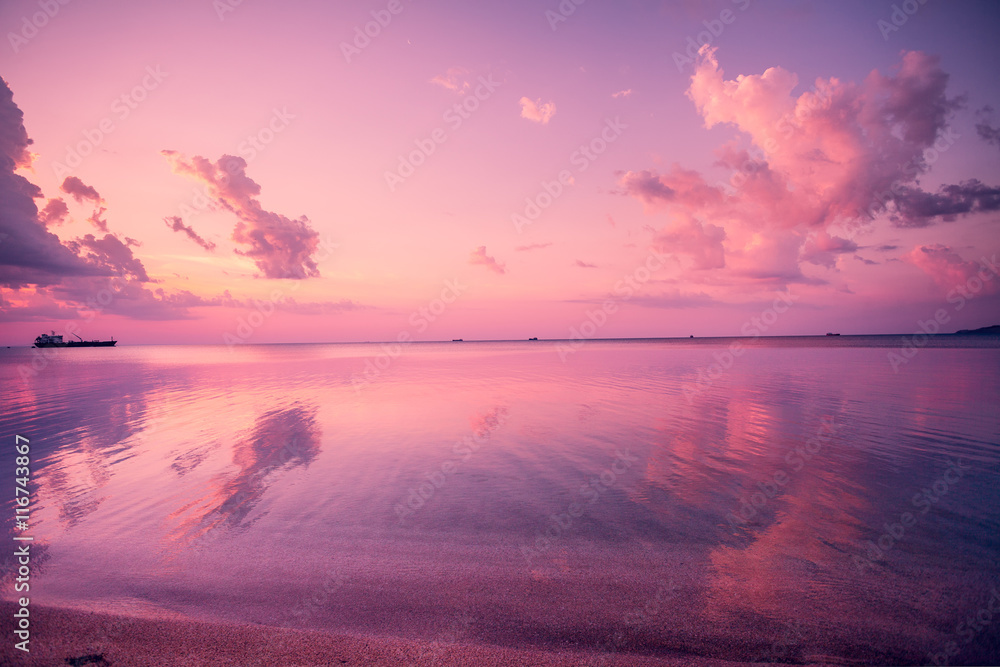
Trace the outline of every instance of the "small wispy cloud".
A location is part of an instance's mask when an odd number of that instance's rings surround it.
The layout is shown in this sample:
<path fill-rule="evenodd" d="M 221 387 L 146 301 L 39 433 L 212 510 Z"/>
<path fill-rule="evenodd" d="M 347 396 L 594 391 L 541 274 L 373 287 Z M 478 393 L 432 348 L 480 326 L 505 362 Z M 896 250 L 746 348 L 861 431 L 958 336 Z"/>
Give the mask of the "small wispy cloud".
<path fill-rule="evenodd" d="M 440 86 L 459 94 L 467 92 L 470 87 L 469 82 L 464 77 L 469 73 L 466 69 L 458 67 L 448 68 L 445 74 L 436 76 L 430 79 L 429 82 Z"/>
<path fill-rule="evenodd" d="M 533 244 L 516 246 L 513 250 L 520 252 L 528 251 L 532 250 L 545 248 L 554 244 L 551 242 L 547 242 L 545 243 L 537 243 Z"/>
<path fill-rule="evenodd" d="M 198 234 L 192 227 L 185 225 L 180 217 L 176 216 L 164 218 L 164 221 L 169 228 L 176 232 L 183 232 L 192 240 L 206 250 L 213 251 L 216 247 L 214 243 L 207 241 Z"/>
<path fill-rule="evenodd" d="M 611 95 L 612 98 L 625 98 L 630 96 L 633 92 L 631 88 L 622 90 L 616 92 Z"/>
<path fill-rule="evenodd" d="M 520 98 L 521 112 L 521 117 L 536 122 L 546 125 L 556 112 L 556 106 L 552 101 L 542 104 L 541 99 L 533 100 L 527 97 Z"/>
<path fill-rule="evenodd" d="M 487 255 L 485 246 L 480 246 L 471 253 L 469 263 L 475 265 L 482 265 L 495 272 L 502 275 L 506 273 L 506 268 L 504 264 L 497 261 L 494 257 Z"/>

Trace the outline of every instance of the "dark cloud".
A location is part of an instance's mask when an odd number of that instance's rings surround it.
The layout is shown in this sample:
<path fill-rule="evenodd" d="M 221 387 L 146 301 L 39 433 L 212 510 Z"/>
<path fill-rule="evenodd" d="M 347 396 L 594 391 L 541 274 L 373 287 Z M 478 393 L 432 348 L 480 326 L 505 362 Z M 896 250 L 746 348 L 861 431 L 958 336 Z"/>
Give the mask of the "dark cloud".
<path fill-rule="evenodd" d="M 118 276 L 129 277 L 142 282 L 151 282 L 141 261 L 135 257 L 130 247 L 113 234 L 107 234 L 102 238 L 98 239 L 93 234 L 88 234 L 83 237 L 69 243 L 68 246 L 79 254 L 84 254 L 91 265 L 103 268 L 109 273 Z"/>
<path fill-rule="evenodd" d="M 63 192 L 72 196 L 76 202 L 81 203 L 85 201 L 90 201 L 96 206 L 102 204 L 103 200 L 97 190 L 91 186 L 85 185 L 78 177 L 72 176 L 66 178 L 60 187 Z"/>
<path fill-rule="evenodd" d="M 173 151 L 161 151 L 172 164 L 175 173 L 186 175 L 204 182 L 214 205 L 233 213 L 239 219 L 231 237 L 236 243 L 249 247 L 245 250 L 236 249 L 237 253 L 251 258 L 266 278 L 302 279 L 320 276 L 316 262 L 312 257 L 319 247 L 319 234 L 311 228 L 307 216 L 291 219 L 281 214 L 264 210 L 257 199 L 261 190 L 260 186 L 245 174 L 247 162 L 239 157 L 224 154 L 215 164 L 201 155 L 188 159 Z"/>
<path fill-rule="evenodd" d="M 954 221 L 958 216 L 972 213 L 994 211 L 1000 209 L 1000 187 L 987 186 L 975 178 L 956 185 L 948 185 L 941 187 L 937 193 L 929 193 L 916 188 L 902 187 L 893 199 L 896 210 L 890 218 L 895 226 L 902 227 L 925 227 L 933 223 L 935 218 L 947 221 Z"/>
<path fill-rule="evenodd" d="M 57 283 L 65 277 L 93 276 L 107 274 L 107 270 L 90 264 L 63 245 L 57 236 L 46 230 L 46 222 L 54 222 L 56 218 L 46 218 L 45 222 L 39 221 L 39 212 L 33 200 L 42 196 L 40 189 L 22 176 L 13 172 L 16 168 L 30 165 L 29 139 L 23 124 L 23 114 L 14 102 L 12 93 L 5 80 L 0 80 L 0 177 L 0 285 L 15 288 L 30 285 L 48 285 Z"/>
<path fill-rule="evenodd" d="M 649 170 L 642 170 L 635 172 L 629 172 L 623 175 L 621 183 L 627 194 L 637 198 L 648 204 L 659 202 L 671 202 L 675 197 L 676 191 L 664 183 L 658 174 Z"/>
<path fill-rule="evenodd" d="M 1000 127 L 997 127 L 992 124 L 993 118 L 993 108 L 988 105 L 977 111 L 976 115 L 978 121 L 975 126 L 978 136 L 985 142 L 996 146 L 1000 146 Z"/>
<path fill-rule="evenodd" d="M 54 198 L 49 200 L 44 209 L 38 215 L 38 219 L 41 224 L 46 227 L 53 225 L 57 226 L 63 223 L 68 215 L 68 208 L 65 202 L 60 198 Z"/>
<path fill-rule="evenodd" d="M 180 217 L 172 216 L 164 219 L 167 226 L 174 231 L 184 232 L 189 238 L 206 250 L 213 251 L 216 247 L 214 243 L 207 241 L 200 236 L 192 227 L 184 225 L 183 221 Z"/>
<path fill-rule="evenodd" d="M 104 207 L 99 207 L 94 210 L 92 214 L 88 219 L 99 231 L 106 233 L 109 231 L 106 219 L 100 217 L 108 210 Z"/>

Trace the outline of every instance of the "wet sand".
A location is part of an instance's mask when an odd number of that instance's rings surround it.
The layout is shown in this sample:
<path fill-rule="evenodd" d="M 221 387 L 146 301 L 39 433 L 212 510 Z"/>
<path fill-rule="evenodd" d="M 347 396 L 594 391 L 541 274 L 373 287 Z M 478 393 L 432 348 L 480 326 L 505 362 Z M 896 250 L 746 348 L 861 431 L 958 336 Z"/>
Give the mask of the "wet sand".
<path fill-rule="evenodd" d="M 14 604 L 0 601 L 0 626 L 4 640 L 0 650 L 0 664 L 39 666 L 71 665 L 153 667 L 213 665 L 253 666 L 372 665 L 452 665 L 463 666 L 536 665 L 540 667 L 694 665 L 713 667 L 747 664 L 683 655 L 661 657 L 570 651 L 540 651 L 468 643 L 448 644 L 393 638 L 338 635 L 265 626 L 219 624 L 177 619 L 169 620 L 126 617 L 52 607 L 32 606 L 30 655 L 12 648 Z"/>

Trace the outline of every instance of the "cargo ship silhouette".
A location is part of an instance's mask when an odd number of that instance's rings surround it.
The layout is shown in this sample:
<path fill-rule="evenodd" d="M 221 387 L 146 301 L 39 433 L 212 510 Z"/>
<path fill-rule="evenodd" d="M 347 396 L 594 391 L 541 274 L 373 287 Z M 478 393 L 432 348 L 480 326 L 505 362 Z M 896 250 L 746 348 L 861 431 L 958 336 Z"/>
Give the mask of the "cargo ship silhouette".
<path fill-rule="evenodd" d="M 85 341 L 76 334 L 78 341 L 64 341 L 62 335 L 56 335 L 53 330 L 50 334 L 43 334 L 35 338 L 33 347 L 39 348 L 56 347 L 110 347 L 115 346 L 116 342 L 113 338 L 109 341 L 91 340 L 93 341 Z"/>

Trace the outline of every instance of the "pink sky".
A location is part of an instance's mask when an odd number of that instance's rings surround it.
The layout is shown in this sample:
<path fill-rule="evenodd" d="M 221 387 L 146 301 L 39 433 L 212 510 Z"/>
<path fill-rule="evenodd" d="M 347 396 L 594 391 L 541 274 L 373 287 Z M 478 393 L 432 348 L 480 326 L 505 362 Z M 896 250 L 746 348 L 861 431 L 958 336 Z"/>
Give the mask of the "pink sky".
<path fill-rule="evenodd" d="M 735 335 L 784 292 L 797 298 L 768 334 L 909 333 L 943 307 L 951 330 L 1000 323 L 1000 279 L 987 262 L 1000 251 L 1000 94 L 995 86 L 1000 12 L 990 2 L 916 3 L 913 14 L 894 15 L 893 3 L 752 1 L 596 3 L 518 2 L 484 5 L 454 2 L 346 3 L 184 0 L 169 5 L 105 1 L 60 5 L 16 0 L 0 4 L 0 155 L 0 344 L 22 345 L 49 329 L 132 343 L 300 342 L 390 340 L 407 331 L 415 340 L 563 338 L 591 316 L 603 320 L 596 337 Z"/>

